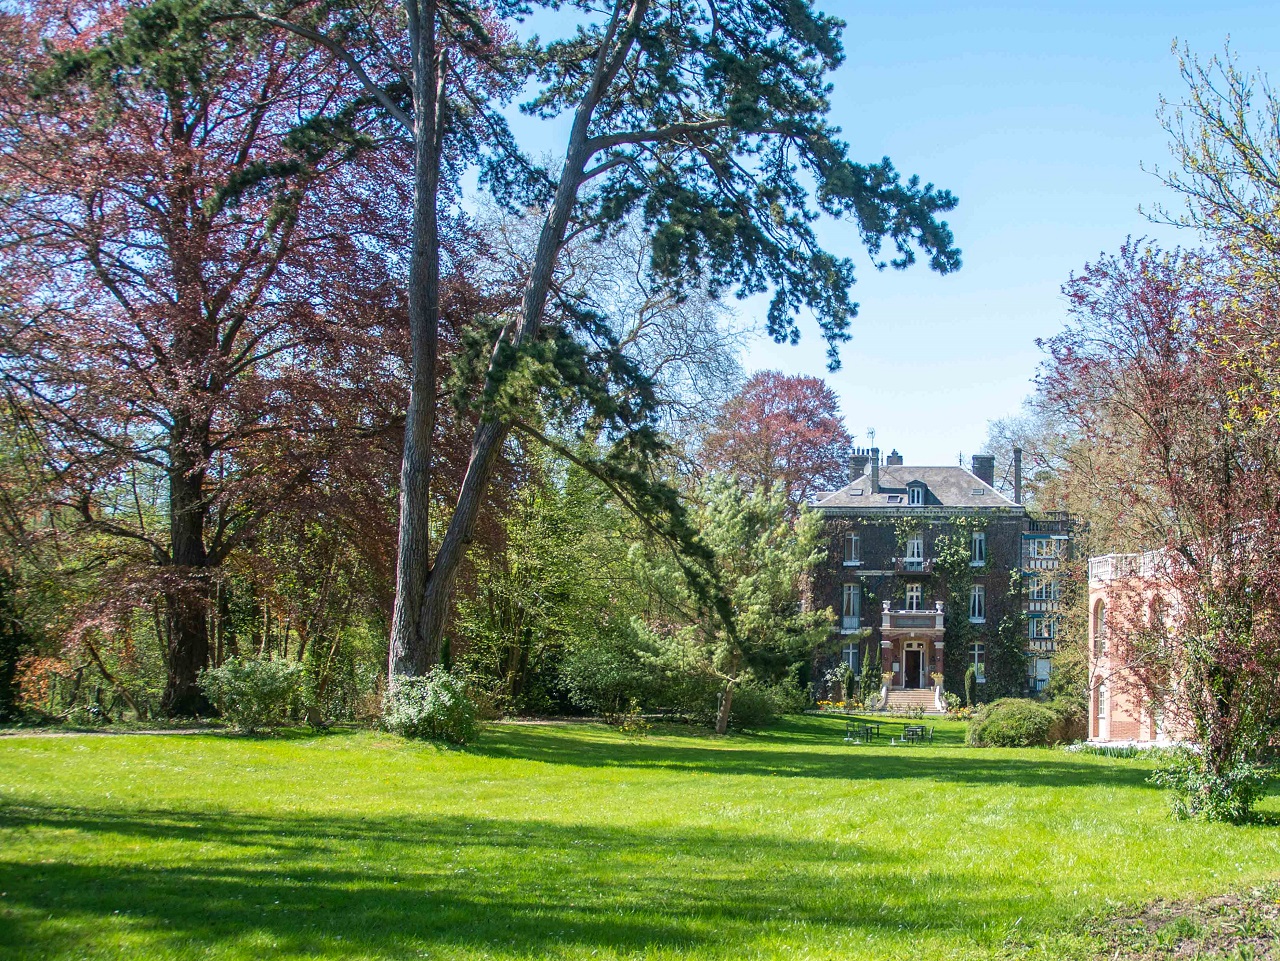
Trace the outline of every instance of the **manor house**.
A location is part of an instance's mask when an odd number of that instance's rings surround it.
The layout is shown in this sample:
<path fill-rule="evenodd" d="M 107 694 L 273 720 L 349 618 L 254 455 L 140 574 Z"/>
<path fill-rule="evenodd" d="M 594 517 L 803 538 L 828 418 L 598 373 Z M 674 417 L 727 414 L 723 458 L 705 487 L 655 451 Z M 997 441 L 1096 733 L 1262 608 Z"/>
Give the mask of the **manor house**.
<path fill-rule="evenodd" d="M 1012 499 L 995 490 L 994 455 L 974 455 L 971 466 L 908 466 L 895 449 L 881 464 L 879 448 L 855 450 L 846 487 L 814 496 L 810 505 L 822 515 L 829 545 L 828 559 L 811 580 L 808 603 L 835 611 L 836 653 L 818 657 L 814 665 L 817 684 L 838 659 L 860 676 L 864 657 L 879 657 L 887 707 L 942 710 L 944 691 L 964 696 L 966 673 L 973 666 L 978 700 L 1042 690 L 1052 670 L 1060 593 L 1058 571 L 1070 548 L 1070 524 L 1065 514 L 1033 515 L 1022 504 L 1021 451 L 1014 451 Z"/>

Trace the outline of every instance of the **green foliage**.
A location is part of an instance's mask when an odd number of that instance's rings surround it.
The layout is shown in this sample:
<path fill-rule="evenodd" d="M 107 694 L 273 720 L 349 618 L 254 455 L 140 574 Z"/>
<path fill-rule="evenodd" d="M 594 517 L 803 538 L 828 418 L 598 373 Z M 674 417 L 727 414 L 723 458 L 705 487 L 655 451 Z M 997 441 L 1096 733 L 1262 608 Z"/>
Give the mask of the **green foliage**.
<path fill-rule="evenodd" d="M 476 703 L 469 695 L 464 681 L 438 665 L 425 675 L 416 677 L 399 676 L 384 695 L 382 723 L 387 730 L 406 738 L 441 741 L 459 745 L 469 744 L 480 732 Z"/>
<path fill-rule="evenodd" d="M 1275 774 L 1274 767 L 1240 758 L 1216 771 L 1211 769 L 1203 754 L 1184 748 L 1177 748 L 1163 753 L 1151 778 L 1152 783 L 1173 790 L 1172 811 L 1175 818 L 1238 823 L 1248 821 L 1257 802 L 1264 795 Z"/>
<path fill-rule="evenodd" d="M 965 699 L 966 706 L 971 707 L 975 706 L 977 695 L 976 691 L 977 683 L 977 676 L 976 667 L 971 663 L 965 673 L 964 681 Z"/>
<path fill-rule="evenodd" d="M 620 713 L 625 705 L 637 701 L 643 704 L 657 704 L 661 684 L 651 665 L 644 660 L 634 631 L 628 630 L 605 630 L 577 641 L 569 650 L 560 666 L 561 680 L 571 702 L 577 707 L 606 716 Z"/>
<path fill-rule="evenodd" d="M 1047 746 L 1051 743 L 1055 725 L 1060 717 L 1040 703 L 1027 699 L 1005 698 L 990 702 L 977 712 L 969 725 L 966 742 L 973 747 L 1024 747 Z"/>
<path fill-rule="evenodd" d="M 656 664 L 669 675 L 678 673 L 719 679 L 723 689 L 747 680 L 770 684 L 781 680 L 795 663 L 805 658 L 826 638 L 831 622 L 831 611 L 803 611 L 799 602 L 799 580 L 825 556 L 819 515 L 803 507 L 792 521 L 793 509 L 783 489 L 745 491 L 729 478 L 711 478 L 699 491 L 700 501 L 696 516 L 700 540 L 715 558 L 715 576 L 734 612 L 730 620 L 698 607 L 697 595 L 679 569 L 652 560 L 644 570 L 657 595 L 672 599 L 674 608 L 693 618 L 690 625 L 676 629 L 650 630 Z"/>
<path fill-rule="evenodd" d="M 878 696 L 882 683 L 883 668 L 880 645 L 872 640 L 868 640 L 863 656 L 861 679 L 859 694 L 861 703 L 866 704 L 873 698 Z"/>
<path fill-rule="evenodd" d="M 303 672 L 302 666 L 296 663 L 277 660 L 231 657 L 219 667 L 203 670 L 200 676 L 200 684 L 205 695 L 227 721 L 240 730 L 247 733 L 278 726 L 283 722 L 300 689 Z"/>
<path fill-rule="evenodd" d="M 640 663 L 632 617 L 645 607 L 646 596 L 635 580 L 631 546 L 643 537 L 634 524 L 609 498 L 607 488 L 580 466 L 535 451 L 531 457 L 531 475 L 501 519 L 505 542 L 502 550 L 476 557 L 475 589 L 459 599 L 453 645 L 460 668 L 505 714 L 555 714 L 575 708 L 606 714 L 620 714 L 633 697 L 649 704 L 647 683 L 652 672 Z"/>
<path fill-rule="evenodd" d="M 643 715 L 639 704 L 636 700 L 632 700 L 629 708 L 625 714 L 621 715 L 619 722 L 619 730 L 627 737 L 637 739 L 647 737 L 652 727 Z"/>
<path fill-rule="evenodd" d="M 1087 701 L 1080 697 L 1064 695 L 1042 702 L 1043 706 L 1055 716 L 1055 723 L 1050 732 L 1050 743 L 1068 743 L 1084 740 L 1087 736 Z"/>

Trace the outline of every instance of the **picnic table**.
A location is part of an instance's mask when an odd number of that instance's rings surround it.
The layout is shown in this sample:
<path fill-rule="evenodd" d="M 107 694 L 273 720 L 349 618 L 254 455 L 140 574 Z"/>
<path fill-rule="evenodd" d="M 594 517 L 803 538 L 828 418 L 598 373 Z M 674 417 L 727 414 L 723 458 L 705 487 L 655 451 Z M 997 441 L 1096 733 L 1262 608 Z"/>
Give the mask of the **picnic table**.
<path fill-rule="evenodd" d="M 932 743 L 933 727 L 926 729 L 924 725 L 905 725 L 903 731 L 902 737 L 903 741 L 910 743 L 919 743 L 926 740 Z"/>
<path fill-rule="evenodd" d="M 873 721 L 848 722 L 846 729 L 845 742 L 858 740 L 870 742 L 879 735 L 881 723 Z"/>

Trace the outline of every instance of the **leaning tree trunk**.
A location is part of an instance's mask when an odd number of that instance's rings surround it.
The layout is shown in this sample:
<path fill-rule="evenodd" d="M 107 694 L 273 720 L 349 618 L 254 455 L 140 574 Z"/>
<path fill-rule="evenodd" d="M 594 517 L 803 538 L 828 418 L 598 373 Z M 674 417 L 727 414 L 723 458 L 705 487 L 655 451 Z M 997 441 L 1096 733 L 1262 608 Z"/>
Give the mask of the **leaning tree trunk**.
<path fill-rule="evenodd" d="M 439 661 L 457 573 L 474 535 L 485 494 L 512 423 L 494 414 L 482 420 L 474 435 L 470 459 L 454 511 L 431 570 L 420 607 L 416 652 L 410 663 L 420 671 Z M 584 102 L 577 113 L 564 166 L 553 203 L 543 226 L 522 301 L 519 321 L 511 337 L 517 348 L 527 346 L 538 334 L 555 268 L 584 173 L 585 164 L 588 157 L 587 132 L 594 103 Z M 493 387 L 501 375 L 498 365 L 492 361 L 486 376 L 486 388 Z M 500 341 L 494 352 L 494 362 L 502 345 Z"/>

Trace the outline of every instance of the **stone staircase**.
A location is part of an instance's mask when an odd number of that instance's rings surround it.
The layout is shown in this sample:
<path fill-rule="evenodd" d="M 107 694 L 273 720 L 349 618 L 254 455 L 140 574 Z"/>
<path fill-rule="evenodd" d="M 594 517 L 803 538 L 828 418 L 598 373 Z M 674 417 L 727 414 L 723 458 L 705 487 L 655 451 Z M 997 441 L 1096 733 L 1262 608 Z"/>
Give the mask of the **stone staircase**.
<path fill-rule="evenodd" d="M 918 708 L 926 713 L 936 713 L 935 697 L 932 689 L 889 690 L 885 710 L 896 711 L 909 711 Z"/>

